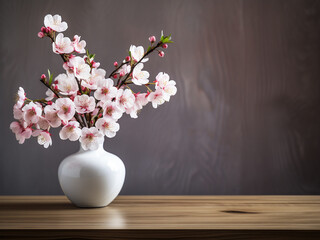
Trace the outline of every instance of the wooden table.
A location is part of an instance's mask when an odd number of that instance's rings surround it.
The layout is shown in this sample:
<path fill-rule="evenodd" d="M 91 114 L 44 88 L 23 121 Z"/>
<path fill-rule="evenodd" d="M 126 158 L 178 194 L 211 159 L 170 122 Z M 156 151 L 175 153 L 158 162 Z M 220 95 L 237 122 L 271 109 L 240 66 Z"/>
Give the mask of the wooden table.
<path fill-rule="evenodd" d="M 320 239 L 320 196 L 119 196 L 110 206 L 103 208 L 78 208 L 74 206 L 63 196 L 0 196 L 0 239 L 40 239 L 44 238 L 55 239 L 77 238 L 88 239 L 213 239 Z"/>

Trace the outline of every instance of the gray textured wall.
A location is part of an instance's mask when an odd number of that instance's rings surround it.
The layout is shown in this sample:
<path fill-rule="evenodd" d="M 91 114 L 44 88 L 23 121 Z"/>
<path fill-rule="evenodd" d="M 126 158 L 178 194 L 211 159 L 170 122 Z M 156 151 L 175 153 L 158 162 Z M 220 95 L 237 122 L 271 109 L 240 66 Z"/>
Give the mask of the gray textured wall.
<path fill-rule="evenodd" d="M 1 0 L 0 5 L 0 87 L 1 127 L 0 150 L 0 194 L 62 194 L 57 179 L 57 169 L 61 160 L 78 149 L 78 143 L 60 140 L 55 130 L 52 147 L 46 150 L 37 144 L 35 138 L 19 146 L 9 128 L 12 119 L 12 108 L 14 96 L 19 86 L 23 86 L 31 98 L 43 97 L 45 89 L 39 81 L 39 76 L 49 68 L 55 73 L 63 72 L 59 56 L 53 54 L 48 39 L 38 39 L 37 34 L 47 13 L 59 13 L 70 26 L 66 33 L 70 37 L 77 33 L 85 40 L 90 51 L 97 54 L 97 59 L 108 72 L 113 69 L 112 62 L 123 59 L 130 44 L 147 45 L 147 38 L 151 35 L 159 35 L 161 30 L 172 34 L 175 44 L 170 46 L 164 60 L 155 55 L 146 66 L 150 71 L 152 78 L 160 71 L 168 72 L 172 78 L 177 81 L 178 93 L 170 102 L 155 110 L 150 106 L 145 108 L 137 120 L 125 116 L 120 120 L 121 130 L 114 139 L 105 141 L 105 148 L 122 158 L 127 168 L 126 182 L 121 194 L 320 194 L 320 80 L 320 1 L 310 1 L 246 0 L 210 1 L 199 0 L 189 1 L 33 1 Z"/>

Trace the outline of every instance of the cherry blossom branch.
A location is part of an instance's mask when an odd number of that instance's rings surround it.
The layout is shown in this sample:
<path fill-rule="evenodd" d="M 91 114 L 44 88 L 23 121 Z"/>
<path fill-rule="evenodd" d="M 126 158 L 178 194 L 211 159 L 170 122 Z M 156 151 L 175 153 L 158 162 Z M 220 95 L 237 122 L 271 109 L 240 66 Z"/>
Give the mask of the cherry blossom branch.
<path fill-rule="evenodd" d="M 68 55 L 63 53 L 64 54 L 59 54 L 64 62 L 67 62 L 69 57 Z M 83 94 L 80 81 L 79 80 L 77 77 L 75 77 L 76 81 L 77 82 L 80 93 Z M 47 36 L 51 39 L 52 43 L 55 43 L 55 38 L 49 34 Z"/>
<path fill-rule="evenodd" d="M 115 69 L 115 70 L 110 73 L 109 78 L 110 78 L 124 65 L 129 63 L 129 61 L 127 61 L 122 63 Z"/>
<path fill-rule="evenodd" d="M 120 82 L 121 83 L 116 85 L 118 86 L 115 86 L 119 89 L 123 84 L 125 84 L 127 79 L 129 78 L 133 71 L 136 66 L 148 55 L 154 51 L 154 50 L 164 44 L 162 43 L 164 42 L 160 41 L 155 46 L 150 48 L 143 56 L 139 61 L 133 64 L 133 66 L 132 66 L 130 71 L 127 75 L 125 79 Z"/>
<path fill-rule="evenodd" d="M 150 91 L 148 92 L 153 92 L 151 88 L 147 86 L 149 85 L 145 84 L 145 87 Z"/>
<path fill-rule="evenodd" d="M 60 97 L 57 91 L 52 88 L 51 85 L 50 87 L 48 83 L 47 85 L 47 81 L 46 83 L 45 79 L 40 79 L 40 83 L 41 82 L 54 93 L 57 98 L 61 98 Z"/>
<path fill-rule="evenodd" d="M 57 98 L 61 98 L 60 97 L 57 91 L 53 89 L 52 88 L 52 87 L 47 84 L 45 80 L 46 79 L 40 79 L 40 83 L 41 82 L 49 89 L 54 93 Z M 75 118 L 79 123 L 82 127 L 84 127 L 84 123 L 80 120 L 78 112 L 77 114 L 76 112 L 74 116 Z"/>

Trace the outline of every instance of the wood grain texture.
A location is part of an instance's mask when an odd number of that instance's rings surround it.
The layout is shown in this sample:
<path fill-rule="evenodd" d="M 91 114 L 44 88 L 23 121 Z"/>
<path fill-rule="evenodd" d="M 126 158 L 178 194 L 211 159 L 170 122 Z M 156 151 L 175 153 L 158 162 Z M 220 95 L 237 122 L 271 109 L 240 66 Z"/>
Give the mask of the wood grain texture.
<path fill-rule="evenodd" d="M 62 159 L 78 150 L 78 143 L 59 140 L 58 131 L 53 131 L 53 146 L 48 149 L 38 146 L 36 140 L 27 140 L 24 145 L 19 145 L 9 128 L 12 117 L 13 98 L 19 86 L 23 86 L 31 98 L 44 97 L 45 88 L 37 80 L 49 68 L 55 74 L 64 72 L 59 57 L 53 53 L 49 42 L 36 36 L 47 13 L 60 13 L 70 27 L 64 34 L 71 37 L 76 33 L 86 40 L 88 48 L 107 71 L 113 70 L 113 62 L 124 58 L 131 44 L 147 46 L 149 35 L 159 36 L 161 30 L 172 34 L 174 42 L 166 51 L 165 58 L 159 58 L 155 53 L 145 65 L 152 82 L 159 71 L 167 72 L 177 82 L 178 92 L 169 102 L 155 110 L 151 106 L 144 108 L 137 120 L 125 116 L 119 121 L 121 129 L 115 138 L 105 140 L 105 148 L 123 159 L 127 172 L 125 184 L 121 194 L 217 195 L 244 194 L 320 194 L 320 110 L 320 0 L 187 0 L 177 1 L 123 0 L 114 1 L 60 0 L 39 1 L 1 0 L 0 5 L 0 26 L 2 34 L 0 41 L 0 107 L 2 115 L 0 119 L 0 195 L 20 194 L 53 195 L 63 194 L 58 183 L 57 168 Z"/>
<path fill-rule="evenodd" d="M 110 239 L 146 239 L 150 238 L 157 239 L 172 237 L 172 239 L 193 239 L 198 238 L 209 239 L 213 237 L 220 239 L 257 239 L 257 235 L 261 239 L 305 239 L 320 237 L 320 197 L 316 196 L 119 196 L 110 206 L 103 208 L 78 208 L 72 205 L 64 196 L 1 196 L 0 201 L 0 236 L 10 237 L 29 236 L 47 237 L 51 239 L 59 239 L 65 237 L 75 237 L 99 239 L 106 237 Z"/>

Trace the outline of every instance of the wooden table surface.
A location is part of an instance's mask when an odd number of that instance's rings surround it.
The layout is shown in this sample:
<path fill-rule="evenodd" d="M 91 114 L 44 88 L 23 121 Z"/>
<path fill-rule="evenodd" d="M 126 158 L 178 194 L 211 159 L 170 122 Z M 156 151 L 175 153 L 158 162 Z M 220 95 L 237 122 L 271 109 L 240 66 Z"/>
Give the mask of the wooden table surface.
<path fill-rule="evenodd" d="M 32 239 L 36 237 L 55 239 L 73 238 L 92 239 L 162 239 L 166 238 L 185 239 L 320 239 L 320 196 L 119 196 L 115 201 L 105 208 L 78 208 L 74 206 L 63 196 L 0 196 L 0 239 L 9 238 Z"/>

